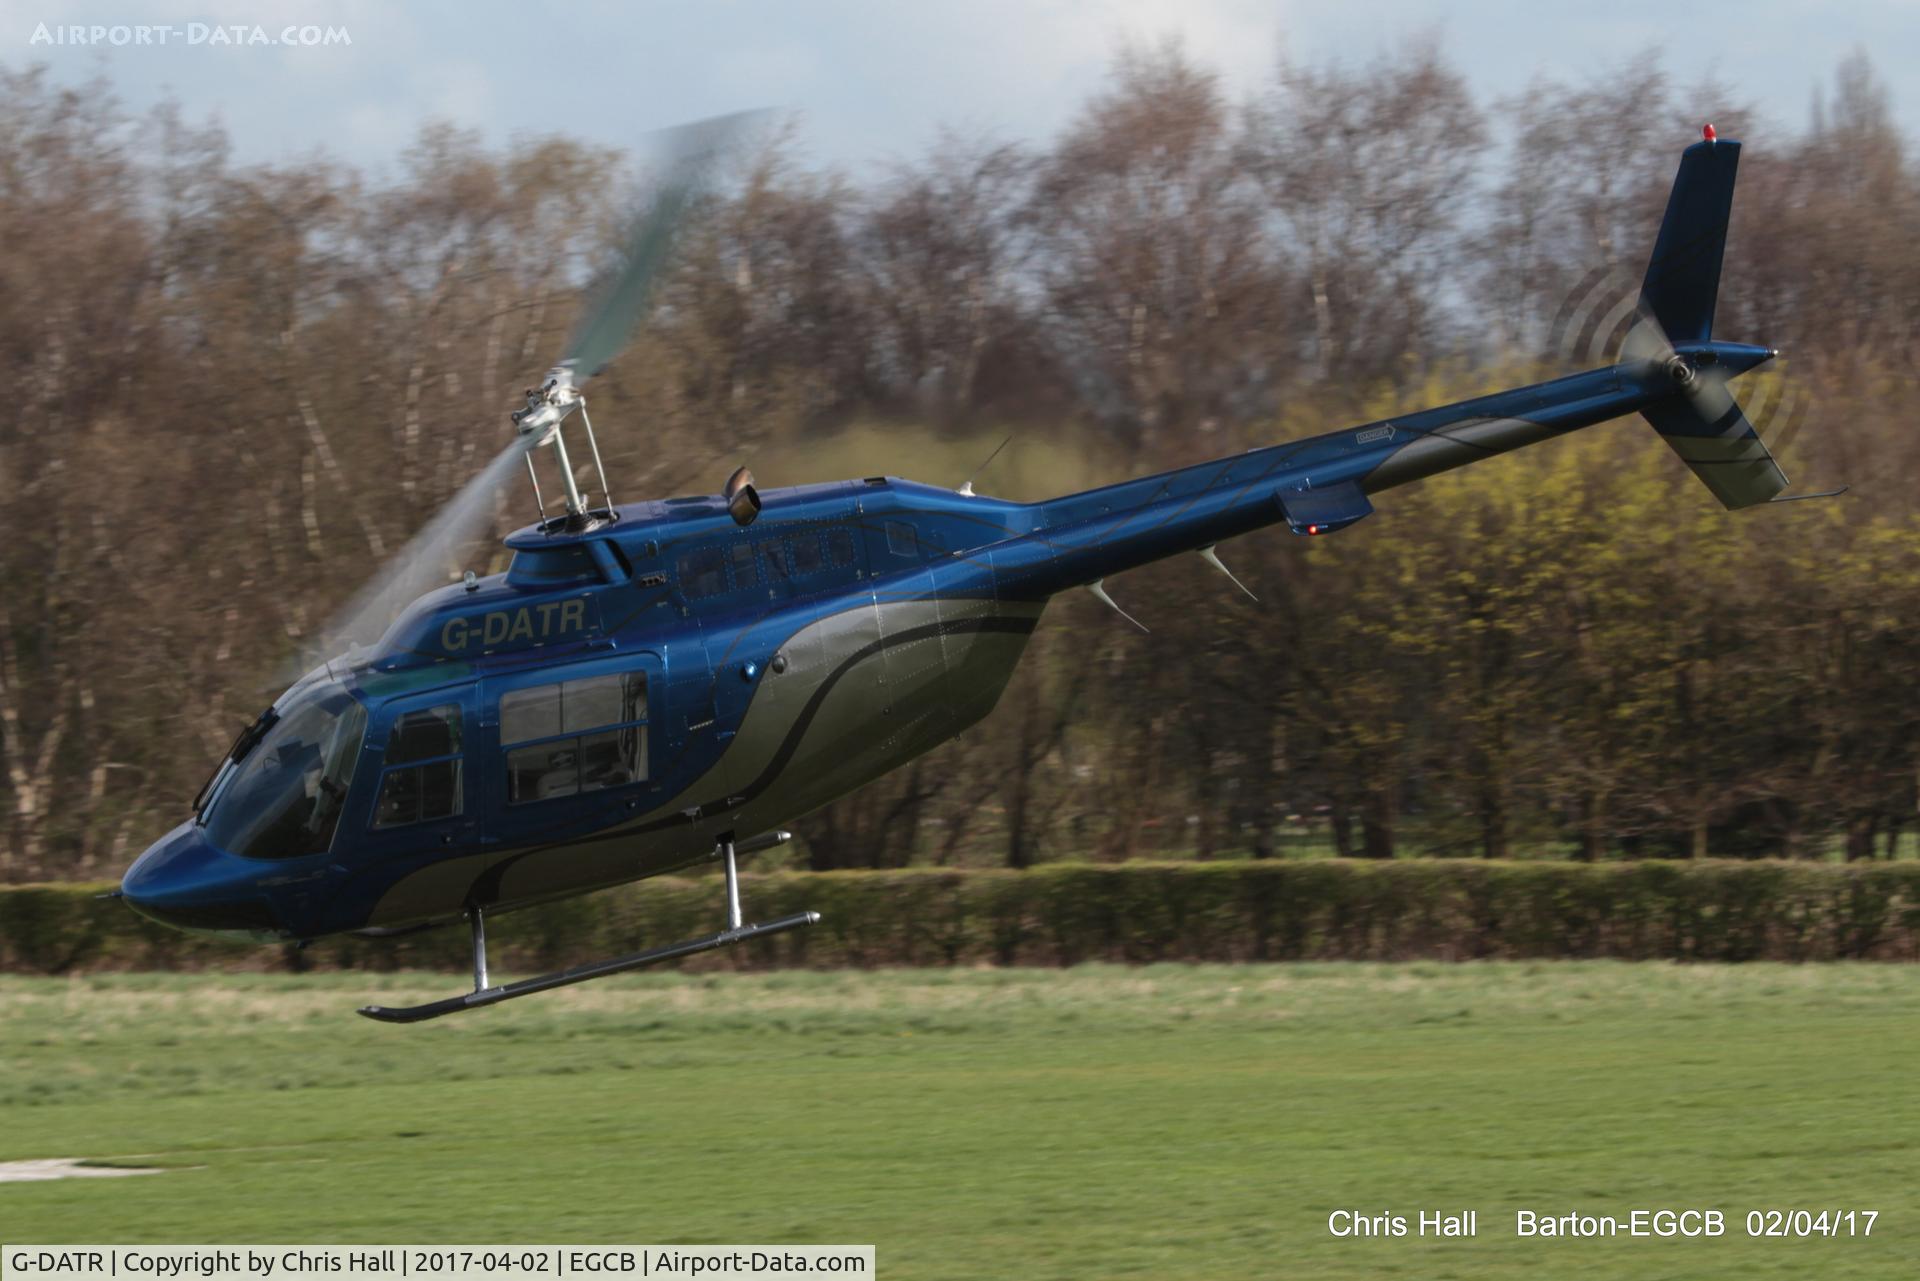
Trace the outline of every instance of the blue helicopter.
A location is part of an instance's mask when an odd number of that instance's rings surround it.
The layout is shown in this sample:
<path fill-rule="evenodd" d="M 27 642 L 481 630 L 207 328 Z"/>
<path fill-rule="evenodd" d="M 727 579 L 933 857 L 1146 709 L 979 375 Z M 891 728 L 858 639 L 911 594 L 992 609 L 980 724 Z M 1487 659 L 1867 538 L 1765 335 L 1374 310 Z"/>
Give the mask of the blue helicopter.
<path fill-rule="evenodd" d="M 681 130 L 657 198 L 632 228 L 623 265 L 591 301 L 560 362 L 514 415 L 515 439 L 350 607 L 346 634 L 391 620 L 376 641 L 308 671 L 239 735 L 183 822 L 141 855 L 124 877 L 122 896 L 139 913 L 181 929 L 258 941 L 305 941 L 336 933 L 385 934 L 466 919 L 473 939 L 473 990 L 427 1005 L 359 1011 L 396 1023 L 439 1017 L 815 923 L 815 912 L 748 924 L 740 906 L 737 857 L 788 839 L 780 824 L 861 786 L 946 741 L 993 710 L 1051 596 L 1083 587 L 1111 606 L 1104 579 L 1161 558 L 1196 554 L 1225 574 L 1217 543 L 1280 522 L 1302 537 L 1333 534 L 1370 515 L 1381 491 L 1631 413 L 1640 413 L 1729 510 L 1777 500 L 1787 482 L 1727 384 L 1777 354 L 1769 348 L 1714 340 L 1711 332 L 1740 146 L 1712 133 L 1685 150 L 1639 297 L 1639 317 L 1616 364 L 1571 376 L 1041 502 L 1019 503 L 882 476 L 759 492 L 742 468 L 718 495 L 596 506 L 581 495 L 562 431 L 577 417 L 599 471 L 582 386 L 614 357 L 643 314 L 674 237 L 739 117 Z M 675 871 L 711 859 L 725 867 L 724 928 L 708 935 L 517 982 L 490 983 L 484 924 L 490 914 Z M 510 568 L 422 592 L 483 520 L 499 482 L 546 448 L 563 478 L 565 512 L 542 519 L 508 537 Z"/>

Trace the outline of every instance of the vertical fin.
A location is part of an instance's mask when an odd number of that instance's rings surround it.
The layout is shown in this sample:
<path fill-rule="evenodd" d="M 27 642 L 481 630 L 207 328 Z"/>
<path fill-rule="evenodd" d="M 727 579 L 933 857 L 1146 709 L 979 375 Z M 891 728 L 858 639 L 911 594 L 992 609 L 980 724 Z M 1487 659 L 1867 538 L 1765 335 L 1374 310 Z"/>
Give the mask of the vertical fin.
<path fill-rule="evenodd" d="M 1741 143 L 1714 139 L 1708 129 L 1708 138 L 1685 149 L 1641 290 L 1642 307 L 1656 319 L 1670 343 L 1705 342 L 1711 335 Z"/>
<path fill-rule="evenodd" d="M 1692 392 L 1644 407 L 1641 414 L 1729 511 L 1768 502 L 1785 489 L 1788 481 L 1740 407 L 1723 386 L 1703 378 Z"/>
<path fill-rule="evenodd" d="M 1759 361 L 1751 360 L 1729 370 L 1712 351 L 1696 356 L 1697 345 L 1710 343 L 1740 150 L 1739 142 L 1719 140 L 1709 124 L 1702 140 L 1685 149 L 1641 290 L 1641 310 L 1655 332 L 1641 338 L 1654 344 L 1649 354 L 1666 353 L 1665 363 L 1677 382 L 1671 394 L 1644 407 L 1641 414 L 1728 510 L 1765 503 L 1786 489 L 1787 480 L 1727 386 L 1731 376 Z M 1762 361 L 1773 354 L 1753 349 Z"/>

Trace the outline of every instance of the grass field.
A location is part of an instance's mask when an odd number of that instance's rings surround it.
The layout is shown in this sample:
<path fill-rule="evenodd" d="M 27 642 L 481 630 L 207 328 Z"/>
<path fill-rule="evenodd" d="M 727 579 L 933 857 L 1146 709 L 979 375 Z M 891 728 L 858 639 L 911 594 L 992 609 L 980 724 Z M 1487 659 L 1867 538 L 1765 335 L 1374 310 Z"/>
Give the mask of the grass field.
<path fill-rule="evenodd" d="M 352 1016 L 355 1003 L 444 994 L 448 976 L 0 978 L 0 1160 L 74 1156 L 179 1167 L 154 1177 L 0 1185 L 0 1240 L 51 1242 L 874 1242 L 886 1278 L 1920 1276 L 1920 969 L 1893 966 L 1715 967 L 1581 963 L 1544 965 L 1342 965 L 628 977 L 431 1025 L 388 1028 Z M 1516 1240 L 1515 1209 L 1558 1213 L 1711 1206 L 1727 1212 L 1729 1235 L 1717 1240 Z M 1332 1239 L 1326 1218 L 1337 1207 L 1366 1212 L 1479 1209 L 1474 1240 Z M 1870 1239 L 1747 1239 L 1744 1211 L 1780 1207 L 1880 1210 Z"/>

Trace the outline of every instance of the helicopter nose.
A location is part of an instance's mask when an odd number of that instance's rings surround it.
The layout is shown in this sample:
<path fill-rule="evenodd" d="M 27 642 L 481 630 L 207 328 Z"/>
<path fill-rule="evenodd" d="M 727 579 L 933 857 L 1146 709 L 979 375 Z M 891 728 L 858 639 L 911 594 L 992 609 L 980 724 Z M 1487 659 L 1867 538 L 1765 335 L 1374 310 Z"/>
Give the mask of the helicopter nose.
<path fill-rule="evenodd" d="M 238 939 L 259 940 L 284 937 L 286 932 L 257 881 L 258 868 L 212 847 L 197 826 L 189 821 L 174 829 L 138 857 L 122 879 L 122 898 L 138 913 L 160 923 L 186 931 Z"/>

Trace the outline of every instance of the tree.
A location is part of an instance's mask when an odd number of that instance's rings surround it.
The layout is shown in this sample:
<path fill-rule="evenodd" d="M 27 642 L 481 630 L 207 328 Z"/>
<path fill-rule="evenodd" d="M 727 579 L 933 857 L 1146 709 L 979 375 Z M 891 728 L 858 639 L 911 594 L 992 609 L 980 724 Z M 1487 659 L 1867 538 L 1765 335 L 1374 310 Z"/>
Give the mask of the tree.
<path fill-rule="evenodd" d="M 1057 146 L 1040 163 L 1026 216 L 1037 238 L 1037 282 L 1046 304 L 1045 334 L 1078 384 L 1082 403 L 1129 447 L 1155 442 L 1176 428 L 1193 428 L 1236 415 L 1261 389 L 1274 355 L 1268 337 L 1277 287 L 1249 185 L 1235 159 L 1233 119 L 1215 76 L 1191 64 L 1177 43 L 1123 52 L 1106 89 L 1089 103 Z"/>

